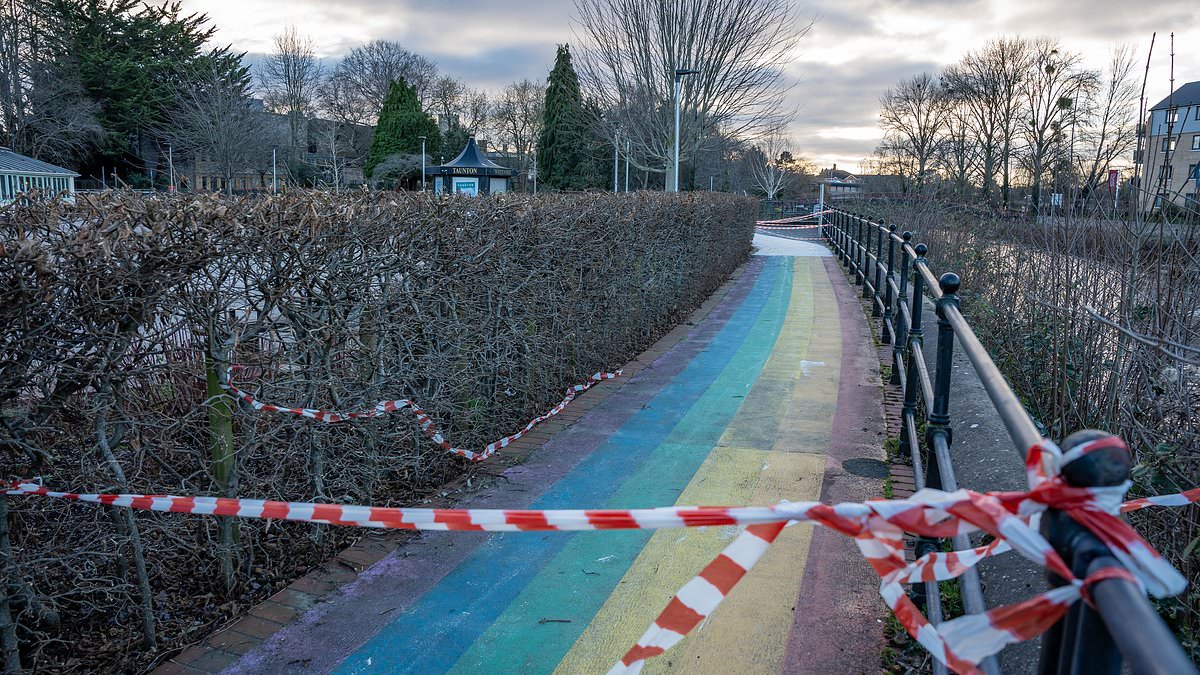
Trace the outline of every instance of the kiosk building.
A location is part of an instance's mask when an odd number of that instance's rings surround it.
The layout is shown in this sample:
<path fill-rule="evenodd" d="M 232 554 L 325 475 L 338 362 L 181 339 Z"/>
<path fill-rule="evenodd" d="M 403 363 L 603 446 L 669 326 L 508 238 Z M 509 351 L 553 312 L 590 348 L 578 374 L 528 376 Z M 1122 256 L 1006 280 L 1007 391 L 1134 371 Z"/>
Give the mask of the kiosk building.
<path fill-rule="evenodd" d="M 453 160 L 445 164 L 431 167 L 427 173 L 433 178 L 435 194 L 458 193 L 472 196 L 508 192 L 511 178 L 516 172 L 493 162 L 486 157 L 472 137 L 459 155 Z"/>

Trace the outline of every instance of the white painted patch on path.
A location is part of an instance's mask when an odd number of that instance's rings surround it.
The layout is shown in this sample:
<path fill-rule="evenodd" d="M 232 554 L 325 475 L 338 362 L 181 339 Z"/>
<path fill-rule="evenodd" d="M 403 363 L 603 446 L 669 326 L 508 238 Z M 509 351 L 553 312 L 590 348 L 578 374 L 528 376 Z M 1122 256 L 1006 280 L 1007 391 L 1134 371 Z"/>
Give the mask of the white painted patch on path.
<path fill-rule="evenodd" d="M 757 249 L 754 255 L 767 256 L 822 257 L 830 256 L 831 252 L 824 246 L 816 243 L 768 235 L 760 232 L 756 232 L 753 239 L 753 244 Z"/>

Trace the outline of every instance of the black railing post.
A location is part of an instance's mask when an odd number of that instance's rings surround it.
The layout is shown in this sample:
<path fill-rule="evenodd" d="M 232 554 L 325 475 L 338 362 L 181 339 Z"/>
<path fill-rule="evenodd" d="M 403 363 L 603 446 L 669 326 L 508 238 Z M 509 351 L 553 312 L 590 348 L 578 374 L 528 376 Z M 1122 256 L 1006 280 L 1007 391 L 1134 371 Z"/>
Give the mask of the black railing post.
<path fill-rule="evenodd" d="M 874 301 L 871 315 L 877 317 L 881 315 L 880 305 L 884 296 L 884 292 L 880 286 L 881 282 L 883 265 L 882 261 L 883 245 L 883 239 L 886 234 L 882 224 L 876 224 L 872 226 L 876 231 L 876 253 L 874 267 Z"/>
<path fill-rule="evenodd" d="M 952 445 L 952 432 L 950 428 L 949 401 L 953 360 L 954 336 L 953 328 L 945 313 L 947 307 L 959 308 L 960 302 L 956 294 L 960 286 L 960 280 L 957 274 L 947 272 L 939 278 L 939 286 L 943 294 L 936 304 L 936 313 L 938 317 L 938 336 L 936 348 L 936 370 L 934 376 L 933 394 L 934 398 L 930 407 L 926 429 L 926 447 L 934 448 L 934 438 L 939 435 L 945 438 L 947 446 Z M 942 485 L 940 475 L 936 468 L 939 462 L 931 461 L 927 463 L 927 486 L 941 489 Z"/>
<path fill-rule="evenodd" d="M 903 359 L 907 347 L 908 325 L 905 319 L 905 315 L 900 306 L 907 301 L 907 296 L 909 273 L 909 257 L 907 251 L 907 247 L 912 238 L 912 232 L 906 231 L 902 234 L 900 250 L 901 267 L 899 278 L 899 296 L 896 300 L 897 306 L 895 317 L 895 340 L 893 344 L 893 370 L 891 384 L 900 384 L 899 365 Z"/>
<path fill-rule="evenodd" d="M 842 262 L 844 267 L 851 271 L 851 252 L 853 245 L 853 240 L 849 228 L 850 221 L 847 213 L 839 210 L 838 214 L 845 242 L 843 258 Z"/>
<path fill-rule="evenodd" d="M 863 265 L 863 298 L 870 298 L 872 292 L 870 287 L 872 278 L 871 270 L 872 230 L 876 228 L 869 218 L 865 218 L 864 228 L 865 232 L 863 256 L 862 255 Z"/>
<path fill-rule="evenodd" d="M 845 264 L 845 233 L 842 225 L 840 212 L 834 212 L 830 215 L 834 223 L 834 230 L 836 237 L 839 263 Z"/>
<path fill-rule="evenodd" d="M 894 263 L 895 245 L 894 236 L 896 228 L 896 224 L 889 224 L 887 233 L 888 245 L 886 276 L 884 280 L 884 306 L 883 321 L 881 327 L 880 341 L 884 344 L 892 343 L 892 335 L 894 331 L 893 320 L 893 310 L 892 306 L 895 299 L 892 289 L 892 281 L 894 277 Z M 893 374 L 895 372 L 893 363 Z"/>
<path fill-rule="evenodd" d="M 847 214 L 851 221 L 851 226 L 853 242 L 852 245 L 852 270 L 855 274 L 855 284 L 858 285 L 862 283 L 861 270 L 860 264 L 861 260 L 861 221 L 857 215 L 851 214 Z"/>
<path fill-rule="evenodd" d="M 861 216 L 855 215 L 853 217 L 855 221 L 856 242 L 855 253 L 855 281 L 856 285 L 862 285 L 864 282 L 864 278 L 862 266 L 863 254 L 865 250 L 863 243 L 863 237 L 864 231 L 863 224 L 863 220 Z"/>
<path fill-rule="evenodd" d="M 906 382 L 902 415 L 905 425 L 911 420 L 915 421 L 915 417 L 920 389 L 920 377 L 913 353 L 922 348 L 922 322 L 923 284 L 922 278 L 916 265 L 923 263 L 927 247 L 923 244 L 918 244 L 914 250 L 918 257 L 912 266 L 912 290 L 910 308 L 911 324 L 906 341 L 905 357 L 906 369 Z M 902 427 L 900 442 L 900 456 L 910 457 L 915 452 L 919 452 L 919 448 L 912 448 L 909 442 L 909 436 Z"/>

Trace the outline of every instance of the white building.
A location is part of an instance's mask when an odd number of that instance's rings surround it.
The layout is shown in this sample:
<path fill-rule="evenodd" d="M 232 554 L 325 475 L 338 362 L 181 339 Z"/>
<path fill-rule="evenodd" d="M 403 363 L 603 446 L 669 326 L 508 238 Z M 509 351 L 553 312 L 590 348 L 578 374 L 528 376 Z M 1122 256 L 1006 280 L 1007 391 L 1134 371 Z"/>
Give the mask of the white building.
<path fill-rule="evenodd" d="M 0 204 L 10 203 L 20 193 L 36 190 L 44 196 L 53 196 L 65 191 L 72 199 L 75 193 L 75 178 L 80 177 L 77 173 L 15 152 L 5 147 L 0 147 Z"/>
<path fill-rule="evenodd" d="M 1154 196 L 1155 207 L 1164 199 L 1180 206 L 1192 201 L 1192 209 L 1200 205 L 1196 197 L 1200 190 L 1197 179 L 1197 167 L 1200 162 L 1200 80 L 1182 85 L 1173 94 L 1152 107 L 1150 117 L 1146 124 L 1143 149 L 1145 155 L 1139 158 L 1143 163 L 1142 181 L 1144 197 Z"/>

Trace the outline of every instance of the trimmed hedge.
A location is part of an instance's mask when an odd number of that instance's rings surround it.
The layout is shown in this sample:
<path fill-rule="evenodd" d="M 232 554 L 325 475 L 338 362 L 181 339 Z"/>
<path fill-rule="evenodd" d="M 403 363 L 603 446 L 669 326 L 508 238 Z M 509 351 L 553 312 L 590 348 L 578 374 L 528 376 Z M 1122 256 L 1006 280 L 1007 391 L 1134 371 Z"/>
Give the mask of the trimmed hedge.
<path fill-rule="evenodd" d="M 353 410 L 383 398 L 415 398 L 456 445 L 475 448 L 511 432 L 561 398 L 564 389 L 597 371 L 618 368 L 686 317 L 749 256 L 756 206 L 753 200 L 720 194 L 602 194 L 444 198 L 424 194 L 295 192 L 269 197 L 103 195 L 71 205 L 16 205 L 0 213 L 0 318 L 7 327 L 0 345 L 0 469 L 8 479 L 41 475 L 57 490 L 236 495 L 257 498 L 393 504 L 414 503 L 469 466 L 430 443 L 405 414 L 332 426 L 235 408 L 205 380 L 234 363 L 237 381 L 270 403 Z M 48 669 L 145 670 L 157 659 L 144 645 L 178 648 L 278 589 L 357 535 L 352 529 L 119 512 L 40 500 L 0 499 L 9 526 L 10 584 L 0 606 L 18 625 L 0 637 L 9 654 L 16 638 L 24 664 Z"/>

